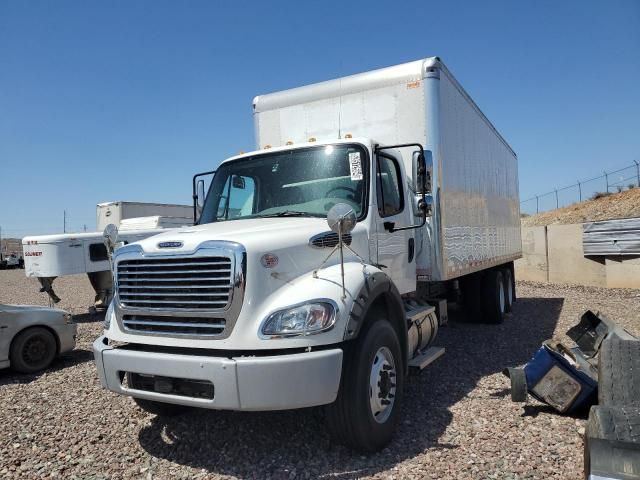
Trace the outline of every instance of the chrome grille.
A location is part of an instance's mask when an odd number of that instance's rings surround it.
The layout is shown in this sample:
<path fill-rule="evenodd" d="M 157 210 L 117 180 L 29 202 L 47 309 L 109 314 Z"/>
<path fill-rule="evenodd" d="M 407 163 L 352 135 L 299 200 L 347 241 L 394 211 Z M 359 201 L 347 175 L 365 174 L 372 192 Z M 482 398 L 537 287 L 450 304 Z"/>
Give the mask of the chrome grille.
<path fill-rule="evenodd" d="M 117 263 L 117 285 L 119 302 L 124 307 L 152 309 L 169 309 L 173 311 L 188 310 L 221 310 L 227 307 L 231 301 L 233 268 L 231 257 L 211 256 L 209 257 L 151 258 L 124 260 Z"/>
<path fill-rule="evenodd" d="M 144 333 L 183 335 L 214 336 L 221 334 L 224 330 L 226 323 L 225 318 L 190 317 L 186 317 L 146 315 L 123 315 L 123 324 L 126 330 Z"/>

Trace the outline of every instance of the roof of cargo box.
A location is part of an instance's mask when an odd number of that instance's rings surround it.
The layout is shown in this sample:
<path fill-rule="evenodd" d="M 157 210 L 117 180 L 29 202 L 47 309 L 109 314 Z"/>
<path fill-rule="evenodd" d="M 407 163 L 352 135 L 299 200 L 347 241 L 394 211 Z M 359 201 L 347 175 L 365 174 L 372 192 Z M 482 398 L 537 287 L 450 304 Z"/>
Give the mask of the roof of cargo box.
<path fill-rule="evenodd" d="M 281 91 L 263 95 L 255 96 L 253 103 L 254 109 L 256 113 L 314 101 L 339 95 L 346 95 L 368 89 L 378 88 L 406 81 L 424 78 L 425 68 L 437 65 L 444 67 L 437 56 L 370 71 Z"/>
<path fill-rule="evenodd" d="M 254 114 L 266 112 L 331 98 L 342 97 L 367 90 L 372 90 L 402 83 L 407 83 L 424 79 L 429 68 L 436 68 L 446 75 L 457 89 L 467 100 L 512 153 L 516 157 L 514 150 L 485 115 L 447 68 L 439 57 L 434 56 L 406 63 L 374 70 L 272 93 L 256 96 L 253 101 Z"/>

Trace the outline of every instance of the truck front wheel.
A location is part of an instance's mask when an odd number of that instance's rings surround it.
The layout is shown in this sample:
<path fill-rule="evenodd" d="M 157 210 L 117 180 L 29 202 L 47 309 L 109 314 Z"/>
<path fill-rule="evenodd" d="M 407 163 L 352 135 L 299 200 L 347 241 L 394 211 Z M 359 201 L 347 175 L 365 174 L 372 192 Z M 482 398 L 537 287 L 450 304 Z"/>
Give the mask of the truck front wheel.
<path fill-rule="evenodd" d="M 327 422 L 330 432 L 340 443 L 360 451 L 373 452 L 381 449 L 391 440 L 396 426 L 401 404 L 404 375 L 404 370 L 399 339 L 391 324 L 385 320 L 381 311 L 376 310 L 369 328 L 352 344 L 345 349 L 341 383 L 337 399 L 333 404 L 327 407 Z"/>

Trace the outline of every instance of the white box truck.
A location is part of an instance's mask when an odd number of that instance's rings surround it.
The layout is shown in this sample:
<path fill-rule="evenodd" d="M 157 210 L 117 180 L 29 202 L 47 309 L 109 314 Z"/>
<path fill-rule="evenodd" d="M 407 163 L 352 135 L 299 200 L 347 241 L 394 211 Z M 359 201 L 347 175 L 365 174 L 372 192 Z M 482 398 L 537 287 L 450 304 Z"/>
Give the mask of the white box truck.
<path fill-rule="evenodd" d="M 114 256 L 115 295 L 105 317 L 104 334 L 93 343 L 98 374 L 104 388 L 131 397 L 144 409 L 164 416 L 189 407 L 237 410 L 280 410 L 325 405 L 329 431 L 344 444 L 365 451 L 376 451 L 389 442 L 400 414 L 404 379 L 410 370 L 421 370 L 444 351 L 431 345 L 446 314 L 445 298 L 463 300 L 478 321 L 501 323 L 514 300 L 513 262 L 521 253 L 517 166 L 517 156 L 437 57 L 418 61 L 254 98 L 257 150 L 222 161 L 204 198 L 202 184 L 194 178 L 194 197 L 200 214 L 195 226 L 171 231 L 116 249 Z"/>

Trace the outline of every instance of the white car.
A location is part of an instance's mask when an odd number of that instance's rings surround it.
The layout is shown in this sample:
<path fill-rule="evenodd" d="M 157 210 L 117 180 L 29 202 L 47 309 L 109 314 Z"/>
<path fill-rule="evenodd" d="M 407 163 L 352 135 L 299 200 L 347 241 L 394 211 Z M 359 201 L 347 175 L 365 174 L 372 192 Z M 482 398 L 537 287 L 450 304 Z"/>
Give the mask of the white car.
<path fill-rule="evenodd" d="M 28 305 L 24 306 L 0 304 L 0 368 L 12 367 L 16 371 L 22 373 L 33 373 L 47 368 L 58 355 L 72 350 L 76 345 L 77 325 L 73 322 L 71 314 L 63 310 L 46 307 Z"/>

